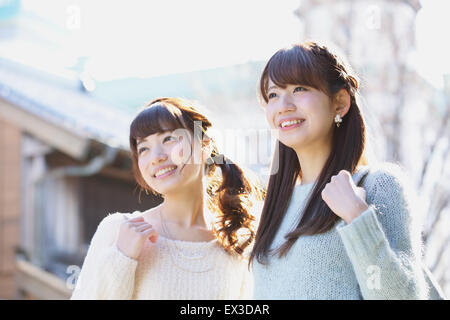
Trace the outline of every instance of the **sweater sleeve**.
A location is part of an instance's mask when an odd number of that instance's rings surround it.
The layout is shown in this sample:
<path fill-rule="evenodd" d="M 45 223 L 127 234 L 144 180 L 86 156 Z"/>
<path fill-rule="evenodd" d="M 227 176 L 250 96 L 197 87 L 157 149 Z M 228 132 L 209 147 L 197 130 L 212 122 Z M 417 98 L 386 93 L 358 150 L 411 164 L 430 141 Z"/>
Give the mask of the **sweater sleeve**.
<path fill-rule="evenodd" d="M 72 300 L 87 299 L 101 300 L 114 299 L 131 299 L 133 294 L 135 273 L 137 265 L 137 261 L 123 254 L 115 245 L 115 238 L 119 227 L 121 214 L 117 213 L 108 216 L 103 219 L 99 225 L 92 239 L 80 273 L 74 290 L 71 297 Z"/>
<path fill-rule="evenodd" d="M 375 181 L 371 189 L 371 202 L 368 196 L 369 208 L 349 224 L 344 221 L 339 222 L 337 228 L 356 275 L 362 295 L 364 299 L 428 299 L 428 288 L 421 265 L 421 235 L 415 218 L 411 212 L 411 204 L 406 189 L 399 179 L 389 173 L 382 172 L 375 177 Z"/>

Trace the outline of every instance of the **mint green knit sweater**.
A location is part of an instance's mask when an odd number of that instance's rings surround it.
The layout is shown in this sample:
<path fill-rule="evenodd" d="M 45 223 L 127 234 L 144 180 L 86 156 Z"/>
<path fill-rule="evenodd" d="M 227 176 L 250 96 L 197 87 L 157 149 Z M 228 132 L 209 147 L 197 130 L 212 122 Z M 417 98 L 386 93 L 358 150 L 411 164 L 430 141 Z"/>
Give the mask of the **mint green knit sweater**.
<path fill-rule="evenodd" d="M 362 186 L 366 191 L 369 208 L 349 224 L 342 220 L 326 233 L 309 236 L 300 236 L 285 257 L 269 256 L 267 265 L 260 264 L 255 258 L 253 264 L 254 286 L 254 299 L 436 299 L 443 298 L 442 292 L 422 263 L 422 247 L 420 227 L 412 200 L 407 179 L 398 166 L 386 163 L 375 167 L 362 167 L 352 176 L 356 184 L 364 172 L 369 172 Z M 284 243 L 284 236 L 296 226 L 308 195 L 315 184 L 306 184 L 295 187 L 284 219 L 271 246 L 272 250 Z"/>

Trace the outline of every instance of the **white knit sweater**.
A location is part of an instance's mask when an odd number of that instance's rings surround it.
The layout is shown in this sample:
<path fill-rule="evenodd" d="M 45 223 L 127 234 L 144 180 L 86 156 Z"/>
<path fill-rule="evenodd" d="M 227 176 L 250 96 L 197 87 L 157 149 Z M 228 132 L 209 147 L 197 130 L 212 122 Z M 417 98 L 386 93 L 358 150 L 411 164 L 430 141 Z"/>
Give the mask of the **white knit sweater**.
<path fill-rule="evenodd" d="M 75 288 L 70 299 L 220 299 L 250 299 L 252 295 L 252 277 L 248 271 L 247 262 L 239 257 L 228 254 L 216 240 L 208 242 L 196 242 L 168 239 L 160 235 L 156 243 L 147 241 L 138 259 L 129 258 L 118 249 L 115 244 L 120 225 L 124 220 L 123 213 L 115 213 L 104 218 L 99 225 L 93 237 L 85 259 Z M 130 219 L 143 214 L 139 210 L 129 214 L 124 214 Z"/>

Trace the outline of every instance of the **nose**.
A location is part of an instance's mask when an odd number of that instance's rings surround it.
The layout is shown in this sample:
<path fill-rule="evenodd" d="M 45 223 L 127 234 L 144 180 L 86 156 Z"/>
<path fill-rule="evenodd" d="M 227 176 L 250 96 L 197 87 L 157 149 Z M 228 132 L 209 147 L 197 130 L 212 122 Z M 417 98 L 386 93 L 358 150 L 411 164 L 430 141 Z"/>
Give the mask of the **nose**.
<path fill-rule="evenodd" d="M 286 112 L 293 111 L 297 108 L 296 107 L 292 100 L 292 99 L 289 94 L 284 94 L 279 101 L 279 106 L 278 104 L 277 112 L 278 114 L 282 114 Z"/>
<path fill-rule="evenodd" d="M 151 161 L 152 165 L 156 165 L 167 160 L 168 159 L 168 155 L 162 150 L 159 148 L 155 148 L 153 153 L 152 154 Z"/>

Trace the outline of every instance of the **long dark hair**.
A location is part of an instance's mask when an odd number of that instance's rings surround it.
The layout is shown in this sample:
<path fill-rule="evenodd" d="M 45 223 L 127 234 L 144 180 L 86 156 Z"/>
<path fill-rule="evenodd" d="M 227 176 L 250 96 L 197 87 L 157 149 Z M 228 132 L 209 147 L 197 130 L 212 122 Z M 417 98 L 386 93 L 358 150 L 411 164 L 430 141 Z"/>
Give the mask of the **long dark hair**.
<path fill-rule="evenodd" d="M 211 212 L 216 214 L 217 221 L 213 230 L 217 238 L 227 252 L 234 252 L 241 255 L 245 248 L 251 244 L 255 236 L 254 224 L 255 218 L 250 209 L 254 203 L 252 201 L 263 200 L 264 192 L 255 178 L 244 174 L 243 170 L 229 159 L 220 154 L 214 142 L 212 142 L 213 146 L 210 159 L 215 160 L 204 165 L 207 170 L 207 204 Z M 133 172 L 136 182 L 143 190 L 157 194 L 154 190 L 150 188 L 141 175 L 138 165 L 137 140 L 142 139 L 152 134 L 175 130 L 180 128 L 189 130 L 192 134 L 201 133 L 193 138 L 201 141 L 212 124 L 206 117 L 198 111 L 194 102 L 186 99 L 176 98 L 158 98 L 146 104 L 141 112 L 135 117 L 130 126 L 130 147 L 132 156 Z M 194 126 L 201 124 L 200 130 L 194 130 Z"/>
<path fill-rule="evenodd" d="M 334 127 L 331 152 L 324 166 L 304 208 L 304 212 L 295 230 L 285 236 L 286 240 L 284 244 L 276 250 L 280 257 L 284 256 L 301 235 L 311 235 L 324 233 L 330 230 L 340 218 L 334 214 L 320 196 L 322 191 L 333 175 L 337 175 L 340 170 L 347 170 L 353 174 L 359 165 L 364 165 L 368 164 L 365 154 L 365 124 L 360 110 L 356 101 L 358 82 L 356 76 L 350 74 L 350 68 L 324 45 L 320 45 L 314 42 L 305 42 L 277 51 L 266 64 L 260 79 L 259 91 L 264 103 L 268 102 L 267 92 L 269 79 L 278 86 L 284 88 L 289 84 L 301 84 L 315 88 L 332 97 L 342 88 L 346 89 L 349 93 L 351 98 L 351 105 L 349 111 L 343 118 L 339 128 Z M 271 175 L 268 182 L 267 195 L 264 204 L 254 246 L 250 256 L 250 265 L 256 256 L 259 263 L 266 263 L 270 247 L 289 205 L 290 199 L 297 179 L 302 177 L 302 172 L 297 155 L 294 150 L 277 140 L 272 166 L 278 161 L 278 169 L 276 173 Z"/>

